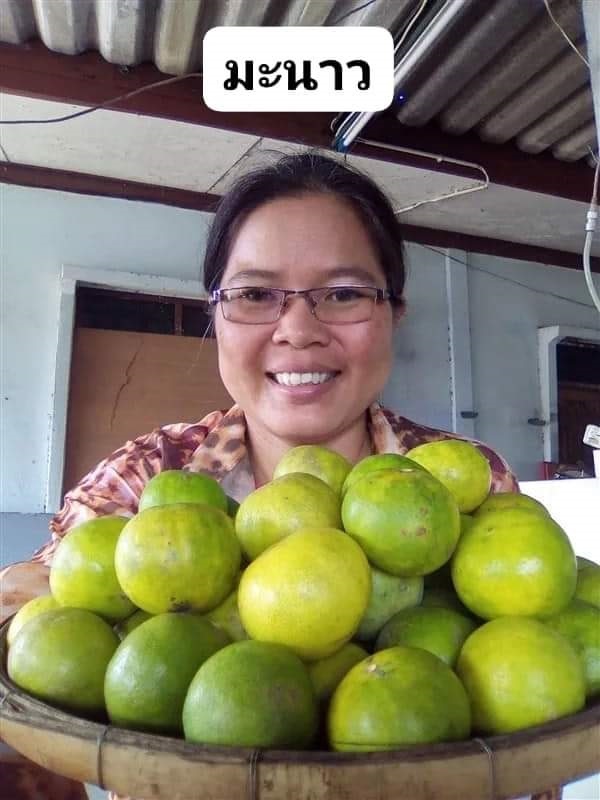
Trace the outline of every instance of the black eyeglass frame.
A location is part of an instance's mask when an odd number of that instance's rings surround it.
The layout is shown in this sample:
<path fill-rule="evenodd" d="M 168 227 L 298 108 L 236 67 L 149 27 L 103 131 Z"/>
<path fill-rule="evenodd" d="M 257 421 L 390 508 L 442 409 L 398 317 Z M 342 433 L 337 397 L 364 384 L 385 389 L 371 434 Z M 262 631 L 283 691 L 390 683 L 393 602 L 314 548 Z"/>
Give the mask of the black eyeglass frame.
<path fill-rule="evenodd" d="M 347 289 L 365 290 L 374 291 L 373 307 L 395 297 L 389 289 L 383 289 L 373 286 L 350 284 L 345 284 L 301 290 L 292 290 L 275 287 L 247 286 L 215 289 L 210 294 L 207 302 L 211 308 L 220 303 L 224 318 L 236 324 L 247 324 L 251 325 L 270 324 L 279 321 L 290 297 L 300 296 L 306 299 L 311 313 L 314 317 L 325 324 L 344 325 L 358 324 L 358 322 L 325 322 L 318 317 L 315 310 L 321 298 L 315 300 L 313 293 L 324 292 Z M 230 299 L 226 296 L 230 292 L 244 291 L 245 290 L 263 290 L 277 293 L 281 298 L 277 314 L 274 319 L 263 322 L 232 320 L 226 315 L 223 305 Z M 362 321 L 369 321 L 372 315 L 371 311 L 371 316 Z"/>

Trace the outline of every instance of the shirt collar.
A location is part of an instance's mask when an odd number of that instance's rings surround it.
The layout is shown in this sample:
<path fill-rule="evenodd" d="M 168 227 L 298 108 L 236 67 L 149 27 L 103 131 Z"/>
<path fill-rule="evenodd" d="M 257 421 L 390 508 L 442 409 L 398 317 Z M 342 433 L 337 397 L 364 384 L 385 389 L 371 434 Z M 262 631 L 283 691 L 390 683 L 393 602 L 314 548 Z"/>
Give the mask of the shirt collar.
<path fill-rule="evenodd" d="M 228 494 L 239 502 L 250 492 L 254 490 L 256 485 L 249 460 L 246 441 L 246 422 L 244 414 L 239 405 L 235 405 L 224 413 L 200 445 L 195 450 L 186 468 L 195 472 L 204 472 L 210 474 L 218 480 Z M 383 408 L 378 402 L 374 402 L 367 410 L 367 423 L 373 453 L 399 452 L 399 443 Z"/>

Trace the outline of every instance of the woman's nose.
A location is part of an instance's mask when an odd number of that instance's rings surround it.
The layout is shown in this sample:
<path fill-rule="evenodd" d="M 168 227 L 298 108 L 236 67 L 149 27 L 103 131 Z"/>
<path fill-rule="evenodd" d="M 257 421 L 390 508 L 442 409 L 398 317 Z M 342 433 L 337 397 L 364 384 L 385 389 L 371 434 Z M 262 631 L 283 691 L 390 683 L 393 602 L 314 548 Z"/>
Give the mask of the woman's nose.
<path fill-rule="evenodd" d="M 295 347 L 304 347 L 314 344 L 325 344 L 329 341 L 330 335 L 327 326 L 319 321 L 312 312 L 312 302 L 310 297 L 296 295 L 288 298 L 283 308 L 273 334 L 273 342 L 278 343 L 288 343 Z"/>

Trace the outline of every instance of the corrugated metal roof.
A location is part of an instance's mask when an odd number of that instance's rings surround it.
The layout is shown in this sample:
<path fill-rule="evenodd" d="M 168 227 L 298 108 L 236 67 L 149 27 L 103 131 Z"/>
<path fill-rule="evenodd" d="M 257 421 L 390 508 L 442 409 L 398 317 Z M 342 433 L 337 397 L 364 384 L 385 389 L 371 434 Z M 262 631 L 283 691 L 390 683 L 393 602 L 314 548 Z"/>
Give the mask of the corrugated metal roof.
<path fill-rule="evenodd" d="M 586 157 L 597 145 L 589 72 L 550 17 L 543 0 L 404 0 L 303 0 L 0 0 L 0 41 L 19 44 L 38 36 L 51 50 L 70 55 L 96 49 L 110 63 L 131 66 L 150 60 L 165 74 L 182 74 L 202 68 L 202 39 L 207 30 L 217 25 L 383 25 L 398 36 L 418 12 L 421 16 L 413 27 L 413 39 L 444 2 L 461 3 L 461 10 L 430 50 L 425 50 L 417 65 L 401 88 L 404 99 L 396 114 L 405 125 L 420 126 L 433 122 L 453 136 L 474 130 L 482 139 L 494 143 L 514 141 L 521 150 L 535 154 L 549 149 L 558 160 L 573 161 Z M 556 21 L 585 56 L 585 39 L 580 0 L 547 0 Z"/>

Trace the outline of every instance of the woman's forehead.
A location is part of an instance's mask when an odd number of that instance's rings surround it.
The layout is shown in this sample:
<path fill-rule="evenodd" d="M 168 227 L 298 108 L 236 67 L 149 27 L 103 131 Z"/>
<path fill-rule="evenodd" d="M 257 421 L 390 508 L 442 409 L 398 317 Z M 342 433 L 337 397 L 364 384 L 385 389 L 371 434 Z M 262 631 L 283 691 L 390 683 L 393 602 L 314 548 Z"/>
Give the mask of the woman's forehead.
<path fill-rule="evenodd" d="M 224 278 L 228 280 L 239 274 L 260 278 L 289 272 L 322 275 L 332 278 L 344 277 L 361 279 L 376 277 L 382 273 L 369 233 L 356 211 L 345 201 L 332 195 L 314 194 L 278 199 L 264 204 L 250 213 L 240 226 L 232 242 Z"/>

